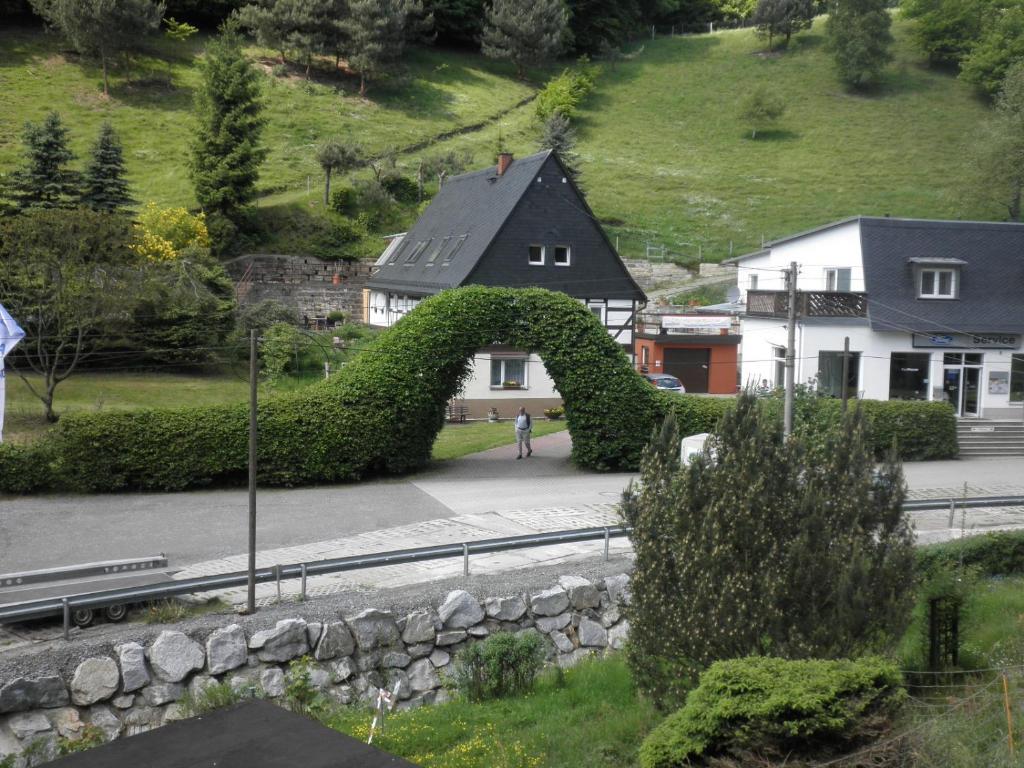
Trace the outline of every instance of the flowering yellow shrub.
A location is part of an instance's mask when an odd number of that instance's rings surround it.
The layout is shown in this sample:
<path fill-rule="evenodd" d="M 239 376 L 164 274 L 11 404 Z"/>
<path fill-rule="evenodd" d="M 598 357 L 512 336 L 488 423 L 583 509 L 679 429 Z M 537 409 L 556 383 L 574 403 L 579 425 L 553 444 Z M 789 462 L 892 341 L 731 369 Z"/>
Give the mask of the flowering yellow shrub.
<path fill-rule="evenodd" d="M 210 242 L 204 214 L 190 214 L 184 207 L 170 208 L 161 208 L 151 201 L 140 214 L 134 228 L 135 236 L 132 250 L 151 261 L 169 261 L 177 259 L 186 248 L 209 248 Z"/>

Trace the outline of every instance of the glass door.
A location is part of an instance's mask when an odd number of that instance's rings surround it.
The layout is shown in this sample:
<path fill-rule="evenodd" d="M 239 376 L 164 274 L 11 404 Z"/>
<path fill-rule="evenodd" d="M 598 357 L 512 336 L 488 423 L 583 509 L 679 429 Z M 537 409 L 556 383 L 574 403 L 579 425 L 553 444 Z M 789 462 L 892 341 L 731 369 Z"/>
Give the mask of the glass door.
<path fill-rule="evenodd" d="M 961 415 L 965 417 L 978 417 L 980 412 L 979 408 L 980 392 L 979 388 L 981 369 L 976 367 L 965 367 L 963 373 L 963 397 L 961 411 Z"/>
<path fill-rule="evenodd" d="M 960 365 L 955 367 L 945 367 L 943 377 L 943 390 L 947 400 L 955 408 L 957 417 L 961 415 L 962 399 L 961 388 L 961 384 L 963 368 Z"/>

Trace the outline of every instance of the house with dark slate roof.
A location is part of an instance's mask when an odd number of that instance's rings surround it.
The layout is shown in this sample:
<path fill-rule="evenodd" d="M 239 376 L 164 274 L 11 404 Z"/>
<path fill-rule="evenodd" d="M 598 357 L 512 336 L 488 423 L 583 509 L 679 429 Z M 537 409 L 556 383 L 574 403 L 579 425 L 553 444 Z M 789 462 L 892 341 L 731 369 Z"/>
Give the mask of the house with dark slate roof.
<path fill-rule="evenodd" d="M 783 386 L 788 300 L 784 273 L 793 261 L 797 264 L 796 382 L 812 385 L 827 394 L 841 396 L 844 385 L 851 395 L 872 399 L 938 400 L 951 403 L 961 418 L 1021 419 L 1024 401 L 1024 224 L 854 217 L 768 243 L 761 250 L 728 261 L 737 267 L 737 285 L 746 308 L 742 319 L 741 374 L 744 385 Z M 850 340 L 847 381 L 842 381 L 844 339 Z"/>
<path fill-rule="evenodd" d="M 364 322 L 389 328 L 425 298 L 450 288 L 471 285 L 510 287 L 538 287 L 564 292 L 587 305 L 631 358 L 637 312 L 646 302 L 646 296 L 631 276 L 560 159 L 550 150 L 519 159 L 502 153 L 496 166 L 448 179 L 410 230 L 391 239 L 364 291 Z M 493 347 L 479 351 L 464 390 L 464 401 L 471 415 L 482 416 L 495 407 L 501 416 L 509 416 L 525 401 L 534 413 L 562 402 L 539 358 L 527 350 Z"/>

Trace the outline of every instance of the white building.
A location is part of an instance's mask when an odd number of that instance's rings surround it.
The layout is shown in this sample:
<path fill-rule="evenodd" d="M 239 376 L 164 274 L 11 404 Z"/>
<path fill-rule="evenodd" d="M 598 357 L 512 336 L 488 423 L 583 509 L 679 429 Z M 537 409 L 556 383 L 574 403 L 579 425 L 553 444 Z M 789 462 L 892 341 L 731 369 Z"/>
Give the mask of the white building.
<path fill-rule="evenodd" d="M 793 261 L 798 265 L 795 380 L 835 396 L 841 396 L 844 337 L 850 340 L 848 393 L 866 399 L 940 400 L 952 403 L 959 416 L 996 419 L 1021 418 L 1024 407 L 1024 225 L 859 217 L 833 223 L 767 244 L 762 250 L 730 260 L 737 268 L 737 283 L 746 311 L 742 321 L 741 378 L 745 385 L 783 386 L 788 300 L 785 272 Z"/>
<path fill-rule="evenodd" d="M 373 326 L 391 327 L 428 296 L 459 286 L 541 287 L 566 293 L 587 305 L 631 358 L 637 314 L 647 299 L 628 271 L 556 154 L 546 151 L 518 160 L 503 154 L 497 166 L 448 179 L 410 231 L 394 237 L 378 261 L 364 296 L 364 321 Z M 492 407 L 504 418 L 512 415 L 524 403 L 534 413 L 562 402 L 540 358 L 528 350 L 492 347 L 477 351 L 461 398 L 472 417 L 485 416 Z"/>

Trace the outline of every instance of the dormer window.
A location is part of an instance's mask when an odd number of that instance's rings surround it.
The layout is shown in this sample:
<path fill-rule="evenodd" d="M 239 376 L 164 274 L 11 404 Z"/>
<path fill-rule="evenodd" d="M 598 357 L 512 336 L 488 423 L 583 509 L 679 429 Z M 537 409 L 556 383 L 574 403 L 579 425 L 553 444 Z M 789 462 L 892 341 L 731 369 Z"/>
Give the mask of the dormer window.
<path fill-rule="evenodd" d="M 923 268 L 919 271 L 918 294 L 919 298 L 951 299 L 956 297 L 958 278 L 958 270 L 954 269 Z"/>

